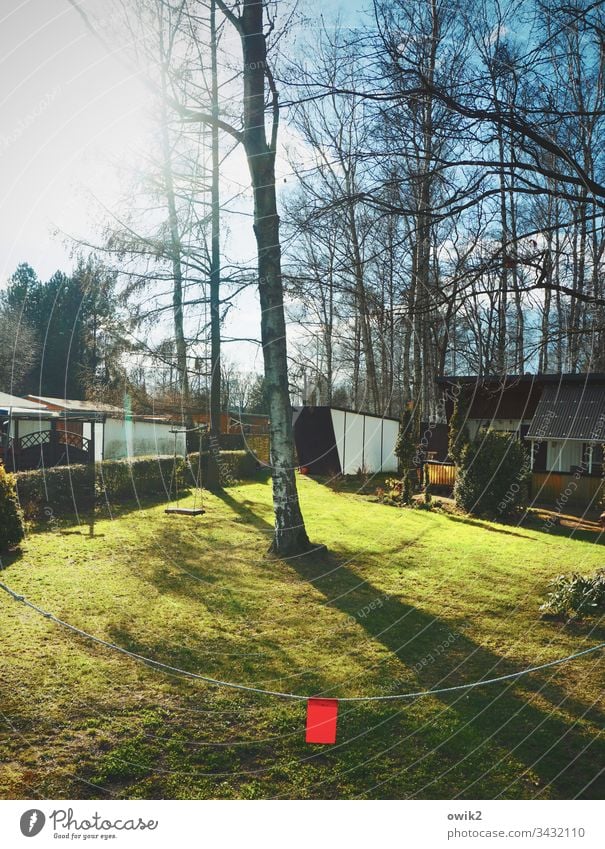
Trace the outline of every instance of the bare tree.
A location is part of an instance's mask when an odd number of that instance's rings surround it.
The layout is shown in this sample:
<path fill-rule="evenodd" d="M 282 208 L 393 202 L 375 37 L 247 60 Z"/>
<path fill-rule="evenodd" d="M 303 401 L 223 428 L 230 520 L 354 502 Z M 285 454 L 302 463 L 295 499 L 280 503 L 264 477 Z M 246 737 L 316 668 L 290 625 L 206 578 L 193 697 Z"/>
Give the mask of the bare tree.
<path fill-rule="evenodd" d="M 261 331 L 266 389 L 269 405 L 275 531 L 271 549 L 276 554 L 289 555 L 306 551 L 309 545 L 298 497 L 295 475 L 295 456 L 288 379 L 288 367 L 279 227 L 275 181 L 275 164 L 279 123 L 279 99 L 268 55 L 266 26 L 273 30 L 273 21 L 266 22 L 264 0 L 246 0 L 231 7 L 222 0 L 216 0 L 218 7 L 240 37 L 242 56 L 242 81 L 243 87 L 242 126 L 239 130 L 205 113 L 193 112 L 185 108 L 180 110 L 186 119 L 219 126 L 244 145 L 254 196 L 254 229 L 258 253 L 258 286 L 261 310 Z M 265 102 L 268 91 L 270 100 L 271 124 L 267 133 Z"/>

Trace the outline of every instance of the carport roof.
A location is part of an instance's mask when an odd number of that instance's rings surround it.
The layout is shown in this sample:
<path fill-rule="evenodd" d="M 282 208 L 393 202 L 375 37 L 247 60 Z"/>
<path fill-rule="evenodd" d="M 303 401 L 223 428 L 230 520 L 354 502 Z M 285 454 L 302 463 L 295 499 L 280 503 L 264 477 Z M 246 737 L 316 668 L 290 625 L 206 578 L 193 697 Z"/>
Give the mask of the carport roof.
<path fill-rule="evenodd" d="M 45 406 L 30 399 L 17 397 L 5 392 L 0 392 L 0 415 L 9 416 L 14 420 L 43 420 L 68 419 L 86 421 L 102 421 L 105 416 L 101 413 L 81 411 L 55 410 L 50 409 Z"/>

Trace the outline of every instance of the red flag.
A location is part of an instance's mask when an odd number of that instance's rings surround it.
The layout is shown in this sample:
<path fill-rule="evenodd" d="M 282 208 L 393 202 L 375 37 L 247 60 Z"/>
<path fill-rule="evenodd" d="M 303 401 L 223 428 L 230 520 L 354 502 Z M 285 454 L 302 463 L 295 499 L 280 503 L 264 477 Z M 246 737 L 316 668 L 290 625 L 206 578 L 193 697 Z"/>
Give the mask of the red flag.
<path fill-rule="evenodd" d="M 307 705 L 306 743 L 314 743 L 333 744 L 336 740 L 337 719 L 338 709 L 338 699 L 309 698 Z"/>

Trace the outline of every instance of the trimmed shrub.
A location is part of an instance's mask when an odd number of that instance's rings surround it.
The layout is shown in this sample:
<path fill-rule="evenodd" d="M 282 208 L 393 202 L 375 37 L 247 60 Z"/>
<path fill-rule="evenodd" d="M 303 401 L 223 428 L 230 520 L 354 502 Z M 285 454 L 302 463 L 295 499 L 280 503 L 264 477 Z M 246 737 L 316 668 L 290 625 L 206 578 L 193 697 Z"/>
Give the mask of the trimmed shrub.
<path fill-rule="evenodd" d="M 256 456 L 257 459 L 263 463 L 270 464 L 270 438 L 268 434 L 257 434 L 253 435 L 246 435 L 245 440 L 245 447 Z"/>
<path fill-rule="evenodd" d="M 96 488 L 95 483 L 95 468 L 91 464 L 63 466 L 17 473 L 17 491 L 20 503 L 28 520 L 35 520 L 49 515 L 72 514 L 78 511 L 90 510 L 98 499 L 113 501 L 158 496 L 167 500 L 171 491 L 174 498 L 174 457 L 155 457 L 132 460 L 109 460 L 96 464 Z M 185 462 L 181 457 L 177 462 L 177 485 L 182 493 L 188 486 L 185 475 Z"/>
<path fill-rule="evenodd" d="M 605 611 L 605 569 L 599 569 L 593 576 L 586 576 L 576 573 L 569 575 L 560 575 L 549 585 L 553 588 L 547 597 L 547 601 L 540 607 L 540 611 L 546 615 L 561 617 L 581 618 L 587 616 L 601 614 Z"/>
<path fill-rule="evenodd" d="M 76 510 L 88 510 L 94 503 L 95 496 L 94 487 L 94 470 L 92 465 L 69 465 L 16 473 L 16 485 L 19 502 L 27 519 L 32 520 L 41 517 L 43 513 L 72 513 Z"/>
<path fill-rule="evenodd" d="M 454 489 L 454 495 L 457 505 L 469 513 L 494 518 L 504 518 L 516 512 L 526 504 L 528 492 L 528 484 L 531 473 L 529 457 L 520 441 L 506 434 L 490 431 L 481 431 L 474 442 L 468 445 L 463 449 Z"/>
<path fill-rule="evenodd" d="M 7 472 L 0 462 L 0 551 L 5 551 L 19 544 L 24 535 L 23 516 L 17 498 L 15 476 Z"/>
<path fill-rule="evenodd" d="M 177 492 L 182 493 L 192 485 L 186 472 L 186 464 L 183 458 L 171 456 L 150 457 L 131 460 L 110 460 L 97 464 L 97 481 L 98 495 L 105 496 L 110 500 L 144 498 L 156 496 L 167 499 L 174 498 Z"/>
<path fill-rule="evenodd" d="M 35 520 L 47 515 L 69 514 L 91 509 L 97 501 L 107 500 L 114 503 L 121 500 L 156 498 L 160 500 L 170 500 L 191 490 L 197 484 L 199 454 L 189 454 L 187 461 L 181 457 L 166 456 L 125 460 L 107 460 L 96 464 L 96 490 L 95 485 L 95 468 L 91 465 L 74 465 L 22 472 L 15 474 L 19 502 L 27 519 Z M 227 486 L 240 480 L 254 477 L 258 467 L 255 458 L 246 451 L 221 451 L 219 464 L 222 485 Z M 201 481 L 203 487 L 207 474 L 208 452 L 202 452 Z"/>
<path fill-rule="evenodd" d="M 255 457 L 246 450 L 235 450 L 233 451 L 220 451 L 218 464 L 219 468 L 219 477 L 221 486 L 227 486 L 240 480 L 253 478 L 258 470 L 258 465 Z M 193 486 L 198 475 L 198 468 L 201 472 L 202 487 L 207 477 L 208 469 L 209 451 L 202 451 L 200 463 L 200 456 L 198 452 L 187 455 L 190 465 L 187 475 Z"/>

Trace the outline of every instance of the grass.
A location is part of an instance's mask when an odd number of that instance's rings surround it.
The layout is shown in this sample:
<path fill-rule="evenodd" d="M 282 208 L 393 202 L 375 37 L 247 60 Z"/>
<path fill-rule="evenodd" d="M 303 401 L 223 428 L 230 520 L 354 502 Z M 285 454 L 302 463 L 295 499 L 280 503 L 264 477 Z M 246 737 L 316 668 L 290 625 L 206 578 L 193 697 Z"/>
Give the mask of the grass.
<path fill-rule="evenodd" d="M 537 611 L 550 579 L 562 572 L 603 566 L 603 547 L 585 538 L 384 506 L 347 488 L 336 492 L 310 479 L 300 479 L 301 497 L 310 537 L 327 545 L 331 554 L 286 562 L 265 558 L 272 521 L 269 483 L 257 482 L 229 488 L 221 497 L 205 496 L 206 514 L 200 518 L 165 516 L 162 505 L 125 506 L 111 518 L 96 519 L 93 532 L 64 520 L 30 534 L 21 556 L 6 565 L 0 579 L 35 603 L 82 629 L 157 660 L 219 678 L 292 692 L 334 695 L 385 694 L 446 686 L 504 674 L 561 657 L 604 640 L 603 631 L 592 622 L 572 626 L 539 620 Z M 95 645 L 38 616 L 1 593 L 0 602 L 0 796 L 4 798 L 357 798 L 600 798 L 599 769 L 602 764 L 599 653 L 511 682 L 406 702 L 342 703 L 336 746 L 304 745 L 305 704 L 240 693 L 170 676 Z"/>

